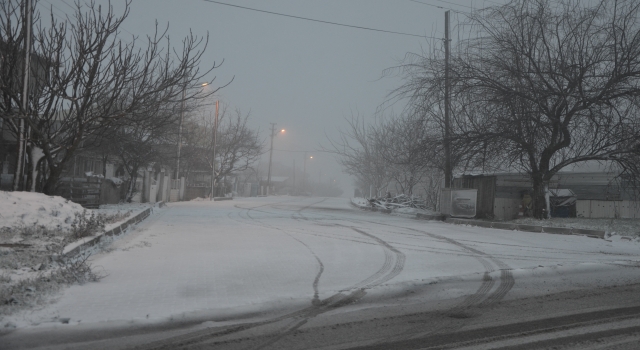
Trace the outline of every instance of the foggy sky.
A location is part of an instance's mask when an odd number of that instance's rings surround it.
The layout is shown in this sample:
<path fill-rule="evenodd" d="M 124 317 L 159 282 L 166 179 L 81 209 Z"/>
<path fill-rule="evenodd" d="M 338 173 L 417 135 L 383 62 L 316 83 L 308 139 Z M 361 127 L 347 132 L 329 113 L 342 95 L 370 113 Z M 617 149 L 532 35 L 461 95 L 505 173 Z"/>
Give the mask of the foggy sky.
<path fill-rule="evenodd" d="M 128 41 L 133 34 L 143 37 L 154 32 L 156 19 L 161 29 L 169 22 L 169 34 L 174 46 L 191 31 L 197 36 L 209 36 L 209 42 L 202 68 L 224 61 L 223 65 L 214 71 L 210 78 L 216 77 L 214 86 L 223 85 L 234 78 L 233 83 L 219 92 L 217 98 L 244 112 L 251 112 L 253 125 L 260 129 L 268 147 L 269 123 L 276 123 L 279 129 L 284 128 L 288 132 L 277 136 L 274 145 L 275 150 L 308 151 L 315 159 L 307 163 L 307 169 L 315 181 L 321 169 L 324 176 L 339 177 L 346 194 L 351 191 L 351 180 L 343 174 L 332 155 L 317 152 L 321 145 L 327 145 L 325 134 L 336 138 L 337 131 L 345 125 L 344 118 L 356 113 L 372 121 L 389 92 L 402 83 L 398 77 L 381 77 L 384 69 L 397 65 L 407 51 L 419 53 L 432 39 L 370 31 L 293 19 L 195 0 L 133 0 L 129 17 L 125 22 L 120 37 Z M 444 15 L 445 7 L 463 11 L 470 11 L 471 1 L 453 0 L 420 0 L 427 5 L 407 0 L 268 0 L 221 0 L 229 3 L 269 11 L 364 27 L 428 36 L 443 37 Z M 53 4 L 54 13 L 60 16 L 71 11 L 72 0 L 41 0 L 37 7 L 45 14 Z M 290 166 L 295 158 L 298 169 L 302 167 L 303 152 L 274 151 L 274 160 Z M 463 18 L 461 14 L 451 13 L 452 29 Z M 495 2 L 473 1 L 475 8 L 491 5 Z M 402 103 L 393 106 L 387 113 L 401 113 Z M 124 0 L 111 0 L 119 14 Z M 263 159 L 261 166 L 266 169 L 268 154 Z"/>

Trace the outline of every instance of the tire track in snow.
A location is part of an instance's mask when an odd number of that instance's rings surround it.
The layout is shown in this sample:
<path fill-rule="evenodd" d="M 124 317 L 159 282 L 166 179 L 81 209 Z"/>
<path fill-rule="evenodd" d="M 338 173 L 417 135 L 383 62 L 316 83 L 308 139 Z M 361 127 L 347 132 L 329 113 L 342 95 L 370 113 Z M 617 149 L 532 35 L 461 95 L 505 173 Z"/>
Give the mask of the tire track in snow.
<path fill-rule="evenodd" d="M 295 321 L 288 323 L 280 334 L 258 345 L 258 349 L 264 349 L 272 346 L 282 339 L 290 335 L 308 322 L 311 318 L 335 308 L 347 305 L 360 299 L 367 293 L 362 287 L 347 295 L 338 293 L 304 309 L 261 322 L 248 324 L 233 328 L 224 332 L 216 331 L 204 331 L 200 334 L 195 334 L 187 339 L 173 343 L 181 347 L 206 343 L 213 345 L 211 341 L 224 335 L 236 333 L 262 326 L 293 319 Z M 380 269 L 375 274 L 354 285 L 353 287 L 378 285 L 391 279 L 400 273 L 401 269 L 390 268 L 391 265 L 398 266 L 398 258 L 395 264 L 391 262 L 394 255 L 390 248 L 396 249 L 385 241 L 373 235 L 356 231 L 365 237 L 382 246 L 385 251 L 385 261 Z M 485 272 L 485 277 L 481 286 L 473 295 L 467 297 L 457 308 L 461 309 L 477 304 L 493 286 L 494 281 L 488 277 L 488 272 Z M 281 229 L 265 224 L 250 214 L 251 211 L 275 214 L 255 209 L 259 207 L 279 205 L 276 203 L 269 203 L 252 208 L 242 208 L 236 205 L 237 209 L 242 209 L 237 216 L 243 221 L 237 221 L 262 227 L 268 226 L 274 229 Z M 489 266 L 488 270 L 493 271 L 491 264 L 481 257 L 476 257 L 485 267 Z M 292 215 L 291 219 L 300 220 L 310 220 L 301 213 L 302 218 Z M 483 252 L 471 248 L 470 252 L 476 256 L 480 253 L 485 256 Z M 441 325 L 440 330 L 446 329 L 456 325 Z M 499 299 L 503 297 L 500 291 L 494 299 Z M 385 224 L 368 221 L 363 222 L 389 226 Z M 441 241 L 443 237 L 436 235 L 434 238 Z M 174 348 L 165 342 L 166 349 Z M 320 280 L 319 273 L 313 283 Z M 341 226 L 353 229 L 352 226 L 342 225 Z M 424 231 L 413 230 L 424 235 Z M 309 208 L 315 204 L 311 204 L 303 209 Z M 227 216 L 233 220 L 231 213 Z M 507 292 L 511 288 L 504 288 Z M 386 247 L 382 242 L 387 243 Z"/>
<path fill-rule="evenodd" d="M 338 218 L 355 223 L 367 223 L 404 229 L 423 234 L 440 241 L 444 241 L 460 248 L 467 252 L 482 264 L 485 270 L 481 284 L 477 290 L 466 298 L 460 305 L 456 306 L 454 311 L 457 312 L 473 306 L 489 307 L 501 301 L 516 283 L 511 272 L 511 268 L 505 263 L 493 256 L 447 237 L 412 228 L 394 225 L 386 224 L 374 221 L 367 221 L 349 218 L 349 219 Z M 497 289 L 489 294 L 495 283 L 489 274 L 496 270 L 491 263 L 495 264 L 501 270 L 500 283 Z"/>
<path fill-rule="evenodd" d="M 386 282 L 400 274 L 404 267 L 406 258 L 405 254 L 401 252 L 383 240 L 358 228 L 350 227 L 352 230 L 372 239 L 385 248 L 385 262 L 379 271 L 365 280 L 359 283 L 355 288 L 363 288 L 368 289 Z"/>
<path fill-rule="evenodd" d="M 289 320 L 294 320 L 286 325 L 279 334 L 258 345 L 255 349 L 264 349 L 276 343 L 280 340 L 290 335 L 308 322 L 309 319 L 321 314 L 356 302 L 366 294 L 364 288 L 357 288 L 362 282 L 367 281 L 367 285 L 376 284 L 389 279 L 383 278 L 379 281 L 372 281 L 368 278 L 351 287 L 322 300 L 319 299 L 319 282 L 324 268 L 324 264 L 308 245 L 293 236 L 285 230 L 265 223 L 252 216 L 249 212 L 257 208 L 280 203 L 270 203 L 249 208 L 233 205 L 240 210 L 237 214 L 240 220 L 232 218 L 232 213 L 227 214 L 228 218 L 237 222 L 262 227 L 267 227 L 284 233 L 304 245 L 314 256 L 319 265 L 319 270 L 314 279 L 313 285 L 314 289 L 314 296 L 311 306 L 274 318 L 259 322 L 255 322 L 229 328 L 223 331 L 215 330 L 204 330 L 142 346 L 140 349 L 150 350 L 155 349 L 167 349 L 197 347 L 202 345 L 213 346 L 216 338 L 238 333 L 263 326 L 270 325 Z M 342 293 L 350 290 L 354 290 L 347 294 Z M 263 212 L 269 214 L 273 213 Z"/>
<path fill-rule="evenodd" d="M 372 221 L 359 220 L 350 218 L 351 219 L 340 219 L 355 223 L 367 223 L 404 229 L 423 234 L 440 241 L 444 241 L 468 252 L 477 260 L 482 264 L 485 270 L 481 284 L 477 290 L 472 294 L 468 296 L 461 302 L 450 309 L 448 314 L 451 318 L 458 319 L 464 319 L 472 316 L 467 313 L 467 310 L 473 307 L 490 307 L 501 301 L 512 288 L 515 283 L 510 267 L 500 260 L 486 253 L 447 237 L 435 234 L 422 230 Z M 411 334 L 410 338 L 418 337 L 440 332 L 449 331 L 462 327 L 461 322 L 443 322 L 440 320 L 435 320 L 430 330 L 426 332 L 419 332 L 423 327 L 414 327 L 391 339 L 405 339 L 406 335 Z M 495 283 L 490 273 L 496 271 L 492 264 L 493 263 L 501 270 L 500 283 L 497 289 L 490 293 Z"/>
<path fill-rule="evenodd" d="M 328 298 L 322 301 L 314 297 L 314 301 L 313 306 L 320 306 L 315 309 L 303 309 L 301 312 L 283 316 L 286 318 L 297 317 L 301 317 L 301 320 L 291 327 L 286 327 L 281 333 L 258 346 L 256 349 L 263 349 L 272 345 L 291 334 L 308 322 L 308 320 L 318 315 L 333 309 L 351 304 L 356 302 L 366 295 L 365 290 L 379 285 L 388 281 L 397 276 L 404 269 L 405 258 L 404 254 L 383 240 L 358 228 L 341 225 L 336 225 L 351 229 L 363 236 L 367 237 L 375 242 L 383 248 L 385 259 L 383 265 L 376 273 Z M 298 210 L 291 215 L 291 218 L 298 221 L 303 220 L 308 221 L 309 219 L 302 214 L 301 211 L 325 201 L 326 198 L 308 205 Z M 305 244 L 318 260 L 321 263 L 316 254 Z M 290 235 L 292 238 L 297 239 L 281 229 L 270 226 L 275 229 L 278 229 Z M 348 291 L 353 291 L 348 295 L 341 294 Z M 316 281 L 319 280 L 320 275 L 316 275 Z"/>

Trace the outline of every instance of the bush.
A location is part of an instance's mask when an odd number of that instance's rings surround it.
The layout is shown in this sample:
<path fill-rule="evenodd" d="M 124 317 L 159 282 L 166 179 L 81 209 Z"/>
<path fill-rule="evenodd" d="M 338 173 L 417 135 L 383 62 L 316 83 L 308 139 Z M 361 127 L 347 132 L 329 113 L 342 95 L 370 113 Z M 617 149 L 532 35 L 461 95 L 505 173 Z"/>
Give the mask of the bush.
<path fill-rule="evenodd" d="M 79 239 L 85 237 L 92 236 L 103 231 L 108 217 L 104 214 L 97 214 L 93 211 L 91 215 L 87 215 L 86 209 L 81 213 L 75 213 L 75 217 L 73 222 L 71 225 L 71 237 L 75 239 Z"/>

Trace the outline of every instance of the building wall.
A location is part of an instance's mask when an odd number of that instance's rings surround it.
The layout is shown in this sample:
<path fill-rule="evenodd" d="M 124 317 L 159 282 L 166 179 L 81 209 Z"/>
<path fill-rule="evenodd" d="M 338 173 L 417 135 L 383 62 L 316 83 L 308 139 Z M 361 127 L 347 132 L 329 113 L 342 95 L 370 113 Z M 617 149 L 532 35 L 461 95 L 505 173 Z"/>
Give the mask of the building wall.
<path fill-rule="evenodd" d="M 496 176 L 465 176 L 463 177 L 454 179 L 452 188 L 457 189 L 477 189 L 476 217 L 481 218 L 494 218 L 494 206 L 496 186 Z"/>
<path fill-rule="evenodd" d="M 510 220 L 515 219 L 519 216 L 520 206 L 522 202 L 520 198 L 495 198 L 494 210 L 493 211 L 494 219 L 499 220 Z"/>
<path fill-rule="evenodd" d="M 576 173 L 560 173 L 553 177 L 550 183 L 550 189 L 570 189 L 577 195 L 576 216 L 590 218 L 640 218 L 640 210 L 633 200 L 632 192 L 624 189 L 614 173 Z M 510 220 L 518 217 L 523 193 L 532 189 L 532 183 L 528 175 L 522 174 L 503 173 L 473 176 L 468 175 L 454 179 L 453 188 L 478 188 L 478 217 L 492 217 L 497 220 Z M 495 186 L 492 195 L 490 181 L 494 181 Z M 486 210 L 492 198 L 491 210 Z"/>
<path fill-rule="evenodd" d="M 577 217 L 592 218 L 617 218 L 640 219 L 640 202 L 627 200 L 617 201 L 589 200 L 578 200 L 576 204 L 576 213 Z"/>

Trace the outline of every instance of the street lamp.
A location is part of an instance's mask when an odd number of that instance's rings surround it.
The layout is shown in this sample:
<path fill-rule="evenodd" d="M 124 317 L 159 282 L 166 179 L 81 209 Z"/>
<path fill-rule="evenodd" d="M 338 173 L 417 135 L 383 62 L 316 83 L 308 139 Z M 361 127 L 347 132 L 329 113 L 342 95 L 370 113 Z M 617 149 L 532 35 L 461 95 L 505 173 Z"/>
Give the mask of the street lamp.
<path fill-rule="evenodd" d="M 273 146 L 273 142 L 274 138 L 277 133 L 285 133 L 286 129 L 282 129 L 278 132 L 276 132 L 275 127 L 276 123 L 270 123 L 272 127 L 271 130 L 271 140 L 270 153 L 268 171 L 267 192 L 268 194 L 268 191 L 271 186 L 271 170 L 272 160 Z"/>
<path fill-rule="evenodd" d="M 183 126 L 184 112 L 185 108 L 186 90 L 186 82 L 184 87 L 183 85 L 181 107 L 181 111 L 179 127 L 178 144 L 177 154 L 176 167 L 175 179 L 178 179 L 180 174 L 180 169 L 181 147 L 182 141 L 181 139 Z M 200 84 L 201 87 L 205 87 L 209 85 L 208 81 Z"/>
<path fill-rule="evenodd" d="M 307 158 L 309 159 L 313 159 L 313 156 L 307 156 L 307 152 L 305 152 L 304 160 L 303 165 L 303 194 L 305 190 L 306 192 L 306 164 Z"/>
<path fill-rule="evenodd" d="M 212 164 L 212 175 L 211 184 L 212 188 L 211 191 L 210 200 L 213 201 L 214 199 L 214 194 L 216 183 L 215 159 L 216 151 L 216 139 L 218 124 L 219 101 L 216 101 L 215 116 L 213 129 L 212 133 L 213 133 L 212 139 L 213 137 Z"/>

